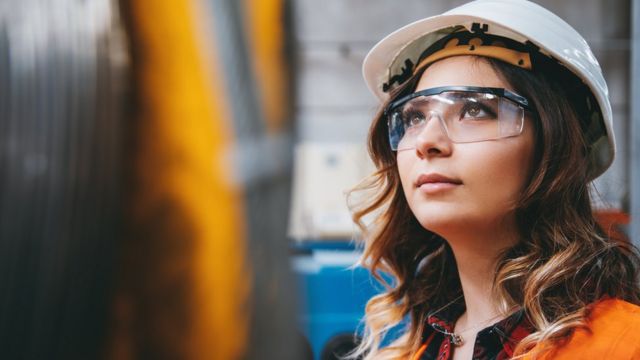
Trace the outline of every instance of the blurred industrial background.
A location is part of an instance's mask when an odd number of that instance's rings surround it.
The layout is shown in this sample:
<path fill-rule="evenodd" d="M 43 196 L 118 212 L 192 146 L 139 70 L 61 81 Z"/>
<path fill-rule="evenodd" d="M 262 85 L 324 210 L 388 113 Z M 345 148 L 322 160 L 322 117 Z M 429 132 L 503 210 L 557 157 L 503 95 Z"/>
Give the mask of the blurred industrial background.
<path fill-rule="evenodd" d="M 412 21 L 442 12 L 467 1 L 457 0 L 5 0 L 0 3 L 0 319 L 1 359 L 335 359 L 353 347 L 366 300 L 380 289 L 365 270 L 357 266 L 358 251 L 345 193 L 372 170 L 365 151 L 365 137 L 377 103 L 362 81 L 360 67 L 367 50 L 388 33 Z M 601 218 L 640 245 L 640 175 L 640 90 L 637 79 L 640 75 L 640 0 L 535 0 L 562 17 L 584 35 L 601 64 L 610 90 L 619 152 L 612 168 L 596 182 Z"/>

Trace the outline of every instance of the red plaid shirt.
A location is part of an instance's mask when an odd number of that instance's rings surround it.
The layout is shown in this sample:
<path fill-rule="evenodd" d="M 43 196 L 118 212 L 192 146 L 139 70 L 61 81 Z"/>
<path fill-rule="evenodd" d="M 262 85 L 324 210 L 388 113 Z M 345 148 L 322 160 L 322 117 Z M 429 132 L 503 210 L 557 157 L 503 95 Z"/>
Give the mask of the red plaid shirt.
<path fill-rule="evenodd" d="M 527 321 L 523 311 L 518 311 L 510 316 L 478 332 L 474 346 L 472 360 L 499 360 L 510 359 L 518 342 L 531 333 L 533 329 Z M 464 304 L 457 303 L 449 306 L 445 311 L 441 311 L 428 317 L 428 324 L 423 335 L 423 345 L 419 354 L 415 359 L 424 360 L 451 360 L 453 344 L 450 337 L 441 331 L 453 332 L 455 321 L 464 311 Z"/>

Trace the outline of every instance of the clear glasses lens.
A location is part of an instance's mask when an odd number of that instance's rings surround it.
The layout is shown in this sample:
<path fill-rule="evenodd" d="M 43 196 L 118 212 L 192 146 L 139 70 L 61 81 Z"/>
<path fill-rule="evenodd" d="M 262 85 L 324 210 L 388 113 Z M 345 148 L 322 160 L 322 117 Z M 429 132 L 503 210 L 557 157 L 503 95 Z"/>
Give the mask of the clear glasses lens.
<path fill-rule="evenodd" d="M 415 97 L 398 106 L 388 115 L 389 135 L 392 150 L 403 150 L 415 148 L 417 139 L 431 121 L 435 120 L 440 123 L 441 129 L 429 125 L 429 131 L 444 131 L 451 141 L 458 143 L 476 142 L 516 136 L 522 132 L 524 119 L 524 109 L 518 104 L 504 97 L 490 93 L 469 92 L 461 91 L 448 91 L 433 95 Z"/>

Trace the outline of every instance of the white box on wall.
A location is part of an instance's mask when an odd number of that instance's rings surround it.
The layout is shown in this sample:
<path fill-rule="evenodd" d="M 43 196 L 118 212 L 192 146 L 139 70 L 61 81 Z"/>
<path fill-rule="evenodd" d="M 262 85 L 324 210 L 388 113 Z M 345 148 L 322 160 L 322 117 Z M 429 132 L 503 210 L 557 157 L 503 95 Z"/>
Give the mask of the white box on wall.
<path fill-rule="evenodd" d="M 294 156 L 294 180 L 291 211 L 289 226 L 289 236 L 296 240 L 302 240 L 339 239 L 350 240 L 355 230 L 347 204 L 347 192 L 367 176 L 373 172 L 373 165 L 368 157 L 364 143 L 301 143 L 295 147 Z"/>

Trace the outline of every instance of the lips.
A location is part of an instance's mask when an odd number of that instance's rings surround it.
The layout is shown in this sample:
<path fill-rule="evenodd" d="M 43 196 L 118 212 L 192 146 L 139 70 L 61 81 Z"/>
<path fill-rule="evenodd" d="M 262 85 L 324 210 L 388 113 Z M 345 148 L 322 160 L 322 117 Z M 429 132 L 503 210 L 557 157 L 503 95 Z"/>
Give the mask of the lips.
<path fill-rule="evenodd" d="M 456 185 L 461 185 L 462 181 L 458 179 L 454 179 L 440 174 L 434 173 L 429 174 L 423 174 L 419 176 L 416 182 L 416 187 L 420 187 L 425 184 L 440 184 L 440 183 Z"/>
<path fill-rule="evenodd" d="M 447 192 L 457 188 L 458 186 L 462 185 L 462 181 L 455 179 L 439 174 L 431 173 L 433 174 L 424 174 L 419 176 L 416 182 L 416 188 L 421 192 L 427 195 L 431 196 L 435 196 L 441 194 L 446 194 Z"/>

